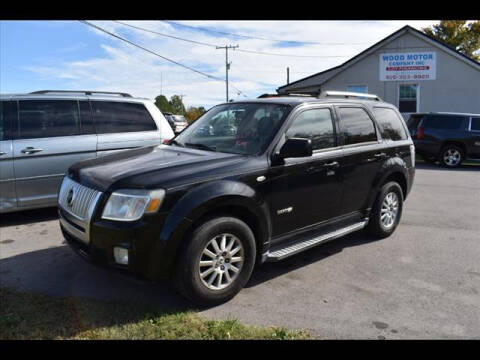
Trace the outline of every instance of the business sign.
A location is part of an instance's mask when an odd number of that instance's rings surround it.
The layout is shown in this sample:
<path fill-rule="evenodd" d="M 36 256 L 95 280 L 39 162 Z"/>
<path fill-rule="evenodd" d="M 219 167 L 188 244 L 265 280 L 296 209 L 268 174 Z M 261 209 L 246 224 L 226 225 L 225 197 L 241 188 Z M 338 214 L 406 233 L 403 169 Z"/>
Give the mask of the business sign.
<path fill-rule="evenodd" d="M 380 81 L 405 81 L 432 80 L 436 80 L 436 56 L 435 52 L 410 52 L 406 53 L 385 53 L 379 55 L 379 67 Z"/>

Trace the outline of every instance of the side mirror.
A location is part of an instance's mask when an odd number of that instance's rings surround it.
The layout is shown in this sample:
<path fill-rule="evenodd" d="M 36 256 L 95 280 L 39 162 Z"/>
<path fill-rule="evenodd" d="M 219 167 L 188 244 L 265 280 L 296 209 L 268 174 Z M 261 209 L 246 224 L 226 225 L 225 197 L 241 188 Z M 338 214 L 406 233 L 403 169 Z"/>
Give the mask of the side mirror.
<path fill-rule="evenodd" d="M 312 145 L 310 139 L 302 138 L 290 138 L 284 143 L 280 150 L 279 155 L 282 158 L 288 158 L 307 157 L 312 156 Z"/>

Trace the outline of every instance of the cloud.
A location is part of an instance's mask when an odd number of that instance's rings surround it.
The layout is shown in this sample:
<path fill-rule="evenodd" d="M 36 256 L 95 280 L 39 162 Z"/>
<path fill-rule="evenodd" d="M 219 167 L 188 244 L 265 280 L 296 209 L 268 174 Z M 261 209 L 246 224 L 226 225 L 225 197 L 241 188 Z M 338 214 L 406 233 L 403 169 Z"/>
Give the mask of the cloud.
<path fill-rule="evenodd" d="M 381 22 L 283 21 L 180 21 L 184 25 L 205 27 L 214 30 L 263 38 L 283 40 L 279 42 L 256 39 L 233 38 L 217 33 L 196 30 L 160 21 L 123 21 L 129 24 L 175 36 L 221 46 L 228 44 L 239 45 L 241 49 L 288 55 L 293 54 L 305 56 L 343 56 L 318 58 L 312 57 L 286 57 L 255 54 L 230 50 L 228 60 L 232 62 L 229 77 L 232 84 L 252 99 L 265 92 L 275 92 L 276 88 L 286 83 L 286 68 L 290 67 L 290 82 L 340 64 L 408 23 L 417 28 L 429 25 L 433 22 L 415 22 L 397 21 Z M 64 81 L 65 88 L 129 92 L 136 96 L 153 98 L 161 92 L 169 97 L 175 94 L 185 94 L 184 102 L 188 105 L 211 106 L 225 100 L 225 83 L 207 78 L 171 63 L 85 25 L 85 30 L 98 34 L 98 43 L 94 46 L 101 46 L 103 55 L 76 61 L 62 62 L 53 66 L 30 65 L 27 69 L 43 80 L 54 79 Z M 225 77 L 225 51 L 206 46 L 196 45 L 134 29 L 111 21 L 91 21 L 93 23 L 173 60 L 222 79 Z M 230 98 L 239 99 L 245 98 L 231 86 Z M 301 44 L 287 42 L 291 40 L 320 43 L 325 45 L 309 43 Z M 81 48 L 71 50 L 81 54 Z"/>

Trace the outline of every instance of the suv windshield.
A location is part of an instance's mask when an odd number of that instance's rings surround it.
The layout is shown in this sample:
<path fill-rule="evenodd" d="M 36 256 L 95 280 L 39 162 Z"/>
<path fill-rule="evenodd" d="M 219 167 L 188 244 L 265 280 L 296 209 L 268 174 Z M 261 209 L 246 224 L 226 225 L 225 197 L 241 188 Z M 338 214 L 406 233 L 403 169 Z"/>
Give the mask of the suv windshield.
<path fill-rule="evenodd" d="M 248 103 L 221 104 L 211 109 L 175 138 L 174 143 L 180 146 L 194 147 L 203 149 L 230 153 L 254 155 L 264 151 L 290 110 L 289 106 L 281 104 Z"/>

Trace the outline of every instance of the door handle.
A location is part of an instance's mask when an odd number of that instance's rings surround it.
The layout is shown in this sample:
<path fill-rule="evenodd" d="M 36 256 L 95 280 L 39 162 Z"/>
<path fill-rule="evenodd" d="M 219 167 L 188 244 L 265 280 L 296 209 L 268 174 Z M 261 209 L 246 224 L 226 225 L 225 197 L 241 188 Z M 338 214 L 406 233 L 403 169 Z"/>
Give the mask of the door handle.
<path fill-rule="evenodd" d="M 337 161 L 333 161 L 328 163 L 323 164 L 324 167 L 329 168 L 335 168 L 339 167 L 339 163 Z"/>
<path fill-rule="evenodd" d="M 381 159 L 386 158 L 387 154 L 386 156 L 386 153 L 378 153 L 373 156 L 377 159 Z"/>
<path fill-rule="evenodd" d="M 23 149 L 22 148 L 21 152 L 27 154 L 31 154 L 43 151 L 43 149 L 36 148 L 30 147 L 28 147 Z"/>

